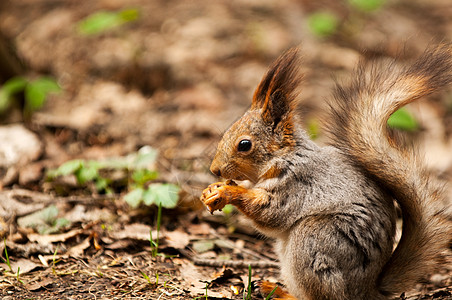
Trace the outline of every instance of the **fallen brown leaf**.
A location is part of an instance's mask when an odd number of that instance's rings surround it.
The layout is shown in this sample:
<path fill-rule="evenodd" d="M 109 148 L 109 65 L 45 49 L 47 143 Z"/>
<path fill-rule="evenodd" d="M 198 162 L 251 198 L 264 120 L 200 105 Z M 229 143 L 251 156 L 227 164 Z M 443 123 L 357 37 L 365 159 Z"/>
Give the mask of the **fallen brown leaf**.
<path fill-rule="evenodd" d="M 11 268 L 13 273 L 17 274 L 18 268 L 20 268 L 19 272 L 19 276 L 21 274 L 25 274 L 36 269 L 36 268 L 40 268 L 42 266 L 39 264 L 37 264 L 30 260 L 25 258 L 22 258 L 16 261 L 10 261 Z M 3 264 L 0 264 L 5 270 L 9 270 L 9 268 L 6 264 L 2 263 Z"/>
<path fill-rule="evenodd" d="M 51 285 L 54 281 L 54 280 L 50 278 L 47 278 L 41 281 L 38 281 L 32 284 L 26 285 L 27 289 L 31 291 L 36 291 L 47 286 Z"/>
<path fill-rule="evenodd" d="M 212 230 L 211 226 L 209 224 L 205 223 L 202 223 L 198 224 L 190 224 L 187 231 L 191 233 L 193 235 L 209 235 Z"/>
<path fill-rule="evenodd" d="M 88 237 L 81 243 L 69 249 L 69 252 L 70 256 L 75 257 L 82 257 L 84 253 L 84 249 L 85 251 L 90 245 L 90 237 Z"/>
<path fill-rule="evenodd" d="M 119 231 L 110 231 L 109 236 L 114 239 L 119 239 L 117 240 L 126 239 L 150 241 L 150 235 L 151 227 L 147 225 L 138 223 L 133 224 L 125 225 L 123 229 Z M 157 231 L 152 231 L 152 237 L 155 239 L 157 235 Z M 159 233 L 160 238 L 165 235 L 161 232 Z"/>
<path fill-rule="evenodd" d="M 70 231 L 65 233 L 59 234 L 54 234 L 44 235 L 33 233 L 27 235 L 27 238 L 32 242 L 36 242 L 40 244 L 45 246 L 56 242 L 64 242 L 69 239 L 81 234 L 86 230 L 83 229 L 74 229 Z"/>
<path fill-rule="evenodd" d="M 208 286 L 210 282 L 208 281 L 202 281 L 203 275 L 199 272 L 198 268 L 191 263 L 183 262 L 180 269 L 182 279 L 190 284 L 190 288 L 189 289 L 192 295 L 205 295 L 206 293 L 210 297 L 223 298 L 227 298 L 231 292 L 227 287 L 225 290 L 220 292 L 209 290 Z M 207 286 L 207 291 L 205 290 Z"/>
<path fill-rule="evenodd" d="M 185 232 L 181 230 L 177 230 L 173 231 L 169 231 L 165 233 L 165 240 L 168 246 L 178 249 L 183 249 L 189 244 L 190 240 L 190 236 Z"/>

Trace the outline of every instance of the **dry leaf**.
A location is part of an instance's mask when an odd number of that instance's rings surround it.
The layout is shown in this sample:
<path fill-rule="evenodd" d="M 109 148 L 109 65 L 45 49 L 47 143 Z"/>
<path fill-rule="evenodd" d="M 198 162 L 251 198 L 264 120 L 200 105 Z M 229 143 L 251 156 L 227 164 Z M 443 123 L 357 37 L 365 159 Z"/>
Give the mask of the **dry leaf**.
<path fill-rule="evenodd" d="M 16 261 L 10 261 L 12 271 L 17 275 L 17 271 L 19 267 L 20 268 L 19 273 L 20 274 L 18 275 L 27 273 L 37 268 L 39 268 L 42 266 L 39 264 L 37 264 L 28 259 L 22 258 Z M 2 263 L 4 264 L 0 264 L 5 270 L 9 270 L 9 268 L 6 264 Z"/>
<path fill-rule="evenodd" d="M 191 263 L 188 263 L 181 261 L 182 263 L 180 270 L 182 279 L 190 284 L 189 290 L 192 295 L 205 295 L 206 291 L 206 286 L 210 282 L 202 282 L 203 276 L 198 270 L 198 268 Z M 223 292 L 219 292 L 213 291 L 208 288 L 207 293 L 209 297 L 224 298 L 228 298 L 231 290 L 227 289 Z"/>
<path fill-rule="evenodd" d="M 209 235 L 212 230 L 211 226 L 206 223 L 202 223 L 198 224 L 190 224 L 187 231 L 191 233 L 189 234 L 196 235 Z"/>
<path fill-rule="evenodd" d="M 131 242 L 133 241 L 124 239 L 125 240 L 121 240 L 111 243 L 110 245 L 106 245 L 105 248 L 108 249 L 113 250 L 124 249 L 128 247 L 133 243 Z"/>
<path fill-rule="evenodd" d="M 171 231 L 166 232 L 165 237 L 166 243 L 167 245 L 176 249 L 183 249 L 189 244 L 190 240 L 190 236 L 185 232 L 181 230 L 177 230 L 170 232 Z"/>
<path fill-rule="evenodd" d="M 193 242 L 192 248 L 198 253 L 203 253 L 208 251 L 214 249 L 215 245 L 215 242 L 212 240 L 201 240 Z"/>
<path fill-rule="evenodd" d="M 27 289 L 31 291 L 36 291 L 42 288 L 52 284 L 54 283 L 54 279 L 50 278 L 46 278 L 46 279 L 34 283 L 29 285 L 26 285 Z"/>
<path fill-rule="evenodd" d="M 234 273 L 232 269 L 228 268 L 226 270 L 226 267 L 224 265 L 221 270 L 212 274 L 212 278 L 213 278 L 211 282 L 214 283 L 220 284 L 226 281 L 231 278 L 236 277 L 240 277 Z"/>
<path fill-rule="evenodd" d="M 74 237 L 84 232 L 84 229 L 75 229 L 68 232 L 60 234 L 56 234 L 44 235 L 32 233 L 33 234 L 28 234 L 27 237 L 31 242 L 37 242 L 40 244 L 45 246 L 56 242 L 64 242 L 69 239 Z"/>
<path fill-rule="evenodd" d="M 135 224 L 125 225 L 123 230 L 117 231 L 111 231 L 109 232 L 109 236 L 114 239 L 127 239 L 140 240 L 149 241 L 150 239 L 150 235 L 151 227 L 147 225 L 139 223 L 133 223 Z M 155 239 L 157 235 L 157 231 L 152 231 L 152 237 Z M 159 235 L 161 239 L 163 235 L 161 231 Z"/>
<path fill-rule="evenodd" d="M 83 241 L 83 242 L 78 245 L 71 248 L 70 248 L 68 252 L 69 252 L 70 256 L 75 257 L 82 257 L 84 253 L 84 249 L 85 251 L 90 245 L 90 236 Z"/>

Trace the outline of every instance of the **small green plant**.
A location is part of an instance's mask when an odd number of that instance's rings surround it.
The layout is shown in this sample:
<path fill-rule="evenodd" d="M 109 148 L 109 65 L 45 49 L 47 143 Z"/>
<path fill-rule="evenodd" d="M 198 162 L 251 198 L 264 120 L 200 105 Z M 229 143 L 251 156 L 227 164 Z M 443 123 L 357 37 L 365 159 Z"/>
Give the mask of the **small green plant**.
<path fill-rule="evenodd" d="M 17 281 L 21 283 L 21 284 L 25 284 L 24 283 L 20 278 L 20 268 L 19 266 L 17 270 L 16 277 Z"/>
<path fill-rule="evenodd" d="M 52 273 L 56 276 L 57 276 L 57 272 L 56 271 L 55 266 L 58 261 L 56 261 L 56 257 L 59 245 L 58 244 L 53 254 L 52 263 Z"/>
<path fill-rule="evenodd" d="M 25 118 L 29 118 L 32 113 L 42 108 L 49 94 L 59 92 L 62 90 L 55 80 L 49 77 L 40 77 L 34 80 L 29 80 L 23 77 L 14 77 L 5 82 L 0 89 L 0 113 L 6 112 L 11 106 L 15 100 L 14 96 L 23 92 L 25 101 L 24 105 L 23 112 Z"/>
<path fill-rule="evenodd" d="M 6 241 L 6 239 L 4 239 L 4 251 L 6 260 L 2 258 L 2 259 L 6 264 L 8 267 L 10 272 L 13 273 L 13 272 L 11 264 L 7 250 Z"/>
<path fill-rule="evenodd" d="M 63 228 L 68 226 L 71 222 L 64 218 L 58 218 L 59 210 L 55 205 L 51 205 L 47 207 L 33 213 L 17 219 L 17 223 L 22 227 L 27 228 L 32 228 L 36 230 L 41 234 L 51 234 L 59 231 Z"/>
<path fill-rule="evenodd" d="M 161 204 L 164 208 L 174 208 L 177 204 L 180 189 L 177 185 L 166 183 L 148 183 L 158 177 L 158 172 L 142 167 L 137 167 L 134 171 L 131 177 L 131 181 L 129 185 L 129 193 L 125 195 L 124 199 L 132 208 L 136 208 L 142 203 L 148 206 L 155 204 L 157 206 Z M 156 154 L 149 158 L 144 157 L 142 160 L 152 159 L 154 161 L 156 158 Z"/>
<path fill-rule="evenodd" d="M 156 277 L 155 281 L 155 285 L 158 285 L 159 281 L 159 274 L 156 270 L 155 275 L 155 279 Z"/>
<path fill-rule="evenodd" d="M 84 160 L 72 160 L 65 163 L 55 170 L 51 170 L 47 173 L 48 179 L 53 179 L 60 176 L 66 176 L 72 174 L 76 177 L 77 183 L 80 185 L 84 185 L 88 182 L 93 182 L 98 192 L 112 193 L 109 187 L 111 180 L 100 175 L 99 171 L 110 166 L 108 162 L 102 162 L 91 160 L 86 161 Z"/>
<path fill-rule="evenodd" d="M 208 287 L 209 283 L 206 283 L 205 290 L 205 295 L 193 298 L 193 300 L 203 299 L 204 298 L 206 300 L 208 300 Z"/>
<path fill-rule="evenodd" d="M 357 9 L 364 12 L 371 12 L 376 11 L 382 8 L 386 0 L 348 0 L 349 5 L 356 9 Z"/>
<path fill-rule="evenodd" d="M 252 283 L 252 278 L 251 280 L 252 272 L 251 265 L 249 265 L 248 268 L 248 286 L 246 291 L 244 290 L 243 296 L 243 300 L 251 300 L 252 293 L 251 289 Z"/>
<path fill-rule="evenodd" d="M 104 161 L 86 160 L 72 160 L 65 163 L 56 169 L 47 171 L 48 180 L 52 180 L 60 176 L 74 175 L 79 185 L 83 186 L 89 182 L 93 183 L 98 192 L 112 193 L 111 185 L 113 180 L 101 174 L 109 170 L 115 170 L 124 171 L 128 178 L 128 187 L 129 191 L 124 197 L 125 201 L 133 208 L 137 208 L 142 203 L 148 206 L 161 204 L 165 208 L 173 208 L 177 205 L 180 189 L 177 185 L 166 183 L 152 183 L 152 181 L 158 178 L 158 172 L 148 168 L 155 162 L 157 155 L 157 151 L 149 147 L 143 147 L 137 152 L 124 157 L 112 158 Z"/>
<path fill-rule="evenodd" d="M 92 14 L 87 17 L 78 23 L 78 31 L 83 35 L 92 35 L 102 33 L 109 30 L 120 26 L 126 23 L 134 21 L 138 19 L 139 15 L 139 11 L 136 9 L 126 9 L 119 11 L 100 11 Z"/>
<path fill-rule="evenodd" d="M 315 36 L 322 38 L 326 38 L 335 34 L 339 31 L 345 36 L 349 36 L 363 29 L 363 25 L 370 14 L 379 10 L 384 6 L 386 0 L 347 0 L 347 5 L 349 9 L 349 13 L 346 18 L 342 17 L 334 12 L 326 11 L 317 11 L 308 16 L 307 21 L 308 27 Z"/>
<path fill-rule="evenodd" d="M 166 208 L 172 208 L 176 207 L 179 196 L 178 196 L 180 189 L 177 185 L 172 184 L 168 183 L 152 183 L 147 186 L 140 186 L 136 184 L 132 184 L 131 189 L 129 193 L 125 195 L 124 199 L 132 208 L 136 208 L 142 203 L 148 206 L 155 204 L 156 205 L 160 205 Z"/>
<path fill-rule="evenodd" d="M 317 119 L 311 118 L 313 119 L 309 119 L 307 123 L 307 130 L 310 137 L 314 140 L 318 138 L 320 134 L 320 127 L 319 123 Z"/>
<path fill-rule="evenodd" d="M 333 34 L 337 31 L 339 20 L 337 16 L 334 13 L 326 11 L 319 11 L 321 12 L 316 12 L 312 14 L 308 17 L 308 26 L 311 32 L 315 35 L 319 37 L 327 37 Z"/>
<path fill-rule="evenodd" d="M 6 243 L 6 239 L 4 239 L 4 247 L 5 259 L 2 258 L 2 261 L 4 261 L 8 267 L 10 273 L 14 274 L 14 272 L 12 268 L 11 262 L 8 253 Z M 16 277 L 17 281 L 23 284 L 25 283 L 20 279 L 20 268 L 19 266 L 17 270 Z"/>
<path fill-rule="evenodd" d="M 140 270 L 140 272 L 143 277 L 143 279 L 144 277 L 151 286 L 152 284 L 152 283 L 149 276 L 147 274 Z"/>
<path fill-rule="evenodd" d="M 102 271 L 101 272 L 101 267 L 99 266 L 97 266 L 96 276 L 100 278 L 102 278 L 104 275 Z"/>
<path fill-rule="evenodd" d="M 269 293 L 265 299 L 266 300 L 270 300 L 272 296 L 275 292 L 277 290 L 278 286 L 274 286 L 276 287 Z"/>
<path fill-rule="evenodd" d="M 157 221 L 156 220 L 157 229 L 157 236 L 156 240 L 153 240 L 152 234 L 152 230 L 150 230 L 150 239 L 151 253 L 152 257 L 156 257 L 158 254 L 159 240 L 159 236 L 161 221 L 161 216 L 162 206 L 160 203 L 158 206 Z"/>
<path fill-rule="evenodd" d="M 398 129 L 406 131 L 414 131 L 418 129 L 419 125 L 415 118 L 404 108 L 401 108 L 392 114 L 388 120 L 388 126 L 395 129 Z"/>

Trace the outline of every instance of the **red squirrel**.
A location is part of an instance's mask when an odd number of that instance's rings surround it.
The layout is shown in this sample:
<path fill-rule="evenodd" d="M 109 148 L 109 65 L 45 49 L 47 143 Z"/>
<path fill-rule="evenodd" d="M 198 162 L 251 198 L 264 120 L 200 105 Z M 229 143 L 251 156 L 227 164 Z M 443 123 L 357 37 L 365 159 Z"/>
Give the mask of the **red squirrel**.
<path fill-rule="evenodd" d="M 409 66 L 398 66 L 395 61 L 360 63 L 349 85 L 337 85 L 330 106 L 331 123 L 328 130 L 332 138 L 330 145 L 321 147 L 314 143 L 300 126 L 297 97 L 301 79 L 298 49 L 290 49 L 272 64 L 255 91 L 250 109 L 227 130 L 219 144 L 211 166 L 212 173 L 228 180 L 212 184 L 204 190 L 201 199 L 210 211 L 220 210 L 227 204 L 233 204 L 252 221 L 260 232 L 275 239 L 281 265 L 281 275 L 289 293 L 278 291 L 277 299 L 387 299 L 412 287 L 424 275 L 431 271 L 440 252 L 446 248 L 452 235 L 451 225 L 442 214 L 436 202 L 442 197 L 442 187 L 432 179 L 413 150 L 402 148 L 388 135 L 387 119 L 401 107 L 452 83 L 452 45 L 444 44 L 429 49 Z M 395 203 L 400 207 L 403 219 L 402 238 L 393 251 L 397 217 Z M 253 186 L 247 189 L 234 182 L 249 180 Z"/>

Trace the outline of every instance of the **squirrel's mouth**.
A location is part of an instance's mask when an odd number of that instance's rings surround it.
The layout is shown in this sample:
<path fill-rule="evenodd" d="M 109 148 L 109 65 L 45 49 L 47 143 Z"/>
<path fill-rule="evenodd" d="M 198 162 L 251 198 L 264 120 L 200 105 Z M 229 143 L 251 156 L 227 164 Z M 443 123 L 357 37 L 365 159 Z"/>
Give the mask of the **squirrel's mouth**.
<path fill-rule="evenodd" d="M 214 161 L 210 169 L 213 174 L 226 180 L 249 181 L 255 183 L 258 181 L 258 175 L 253 167 L 246 164 L 241 164 L 241 167 L 234 163 L 230 163 L 221 165 L 217 164 L 216 165 Z"/>
<path fill-rule="evenodd" d="M 257 176 L 253 176 L 242 172 L 240 173 L 236 173 L 236 175 L 235 176 L 231 176 L 223 177 L 224 179 L 238 181 L 247 181 L 253 183 L 253 184 L 257 182 Z"/>
<path fill-rule="evenodd" d="M 222 169 L 221 173 L 221 177 L 227 180 L 239 180 L 237 181 L 251 180 L 248 175 L 249 174 L 244 173 L 243 171 L 236 168 L 232 165 L 229 165 Z"/>

